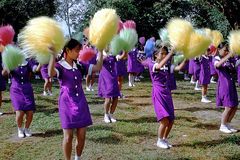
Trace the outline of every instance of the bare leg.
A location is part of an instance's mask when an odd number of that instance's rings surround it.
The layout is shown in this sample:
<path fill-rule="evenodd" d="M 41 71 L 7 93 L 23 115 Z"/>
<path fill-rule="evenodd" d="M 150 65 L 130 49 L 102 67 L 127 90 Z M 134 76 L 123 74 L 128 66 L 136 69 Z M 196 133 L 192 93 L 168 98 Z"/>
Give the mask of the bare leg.
<path fill-rule="evenodd" d="M 202 96 L 206 96 L 207 95 L 208 85 L 202 85 Z"/>
<path fill-rule="evenodd" d="M 169 124 L 169 122 L 168 118 L 164 118 L 160 121 L 160 125 L 158 131 L 158 137 L 161 139 L 163 139 L 165 132 L 166 128 Z"/>
<path fill-rule="evenodd" d="M 174 123 L 174 121 L 169 121 L 169 123 L 165 130 L 163 138 L 166 139 L 167 139 L 170 132 Z"/>
<path fill-rule="evenodd" d="M 64 156 L 66 160 L 71 160 L 72 145 L 73 135 L 73 129 L 63 129 L 64 136 L 63 141 L 63 148 Z"/>
<path fill-rule="evenodd" d="M 27 111 L 26 113 L 26 117 L 25 128 L 29 128 L 31 124 L 33 117 L 33 111 Z"/>
<path fill-rule="evenodd" d="M 225 107 L 225 109 L 223 113 L 222 112 L 221 124 L 226 125 L 228 123 L 229 115 L 230 117 L 231 108 L 227 107 Z"/>
<path fill-rule="evenodd" d="M 76 154 L 79 158 L 82 154 L 82 152 L 84 148 L 85 143 L 86 129 L 87 128 L 78 128 L 77 131 L 76 146 L 75 144 Z"/>
<path fill-rule="evenodd" d="M 115 112 L 117 105 L 118 101 L 118 97 L 114 97 L 112 100 L 112 106 L 111 104 L 110 114 L 113 114 Z"/>
<path fill-rule="evenodd" d="M 18 128 L 22 128 L 23 121 L 24 113 L 23 111 L 16 111 L 16 121 Z"/>
<path fill-rule="evenodd" d="M 236 111 L 237 111 L 237 107 L 235 107 L 231 108 L 231 110 L 229 116 L 227 120 L 227 123 L 231 123 L 232 120 L 235 115 Z"/>
<path fill-rule="evenodd" d="M 108 114 L 110 109 L 111 99 L 109 98 L 105 98 L 104 106 L 105 112 L 105 114 Z"/>

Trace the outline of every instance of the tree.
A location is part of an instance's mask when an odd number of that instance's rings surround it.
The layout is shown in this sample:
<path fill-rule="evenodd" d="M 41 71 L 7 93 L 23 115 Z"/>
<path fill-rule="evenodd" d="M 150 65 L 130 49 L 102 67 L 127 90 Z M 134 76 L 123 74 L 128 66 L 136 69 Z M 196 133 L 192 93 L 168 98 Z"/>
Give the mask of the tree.
<path fill-rule="evenodd" d="M 0 3 L 0 23 L 4 25 L 6 24 L 10 24 L 14 27 L 16 34 L 17 35 L 21 29 L 25 26 L 27 21 L 32 18 L 34 17 L 41 16 L 53 16 L 55 13 L 56 9 L 56 5 L 54 4 L 54 0 L 6 0 L 1 0 Z"/>

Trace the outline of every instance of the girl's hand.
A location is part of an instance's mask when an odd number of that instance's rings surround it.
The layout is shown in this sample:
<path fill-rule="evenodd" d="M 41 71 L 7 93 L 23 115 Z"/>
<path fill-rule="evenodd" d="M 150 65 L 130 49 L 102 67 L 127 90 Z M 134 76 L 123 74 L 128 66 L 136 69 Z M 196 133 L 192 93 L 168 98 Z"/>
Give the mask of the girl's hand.
<path fill-rule="evenodd" d="M 53 45 L 52 45 L 48 47 L 49 51 L 50 54 L 55 55 L 56 55 L 56 50 Z"/>

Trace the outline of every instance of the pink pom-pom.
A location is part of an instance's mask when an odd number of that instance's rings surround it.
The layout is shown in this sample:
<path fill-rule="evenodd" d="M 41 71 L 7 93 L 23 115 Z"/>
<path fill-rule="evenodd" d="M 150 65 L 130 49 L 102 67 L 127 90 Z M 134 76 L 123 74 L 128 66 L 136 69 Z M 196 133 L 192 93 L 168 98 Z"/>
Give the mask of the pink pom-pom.
<path fill-rule="evenodd" d="M 118 26 L 118 33 L 120 33 L 120 32 L 123 28 L 123 22 L 120 20 L 119 19 Z"/>
<path fill-rule="evenodd" d="M 94 49 L 90 48 L 86 48 L 82 49 L 79 53 L 79 55 L 78 60 L 82 62 L 87 62 L 91 60 L 96 54 L 96 51 Z"/>
<path fill-rule="evenodd" d="M 136 29 L 136 23 L 132 20 L 126 20 L 128 21 L 124 22 L 123 26 L 125 29 L 128 28 L 132 29 Z"/>
<path fill-rule="evenodd" d="M 10 25 L 6 25 L 8 26 L 4 26 L 0 27 L 0 44 L 4 45 L 5 46 L 9 44 L 12 44 L 15 33 L 15 32 L 12 26 Z"/>
<path fill-rule="evenodd" d="M 145 37 L 141 37 L 140 36 L 139 41 L 141 45 L 145 45 L 146 40 Z"/>
<path fill-rule="evenodd" d="M 216 53 L 214 52 L 218 49 L 213 45 L 211 45 L 209 46 L 210 52 L 210 54 Z"/>

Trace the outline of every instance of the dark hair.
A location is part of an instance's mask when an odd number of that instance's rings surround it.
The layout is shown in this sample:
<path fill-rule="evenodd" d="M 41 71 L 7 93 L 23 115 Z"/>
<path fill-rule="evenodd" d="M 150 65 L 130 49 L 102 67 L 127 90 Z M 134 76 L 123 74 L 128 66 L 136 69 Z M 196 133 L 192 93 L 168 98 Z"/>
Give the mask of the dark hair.
<path fill-rule="evenodd" d="M 221 48 L 227 47 L 228 49 L 229 46 L 227 42 L 225 42 L 227 41 L 223 42 L 218 45 L 218 49 L 223 49 Z"/>
<path fill-rule="evenodd" d="M 61 60 L 64 56 L 64 52 L 65 54 L 67 49 L 73 50 L 72 49 L 78 46 L 82 47 L 82 44 L 78 41 L 75 39 L 71 38 L 71 39 L 67 41 L 64 47 L 60 57 L 59 60 Z"/>
<path fill-rule="evenodd" d="M 160 49 L 165 49 L 166 50 L 166 54 L 170 53 L 168 51 L 168 50 L 167 46 L 162 45 L 162 46 L 159 47 L 161 48 L 157 48 L 154 52 L 153 57 L 154 55 L 153 59 L 156 60 L 155 54 L 156 55 L 162 50 Z"/>

